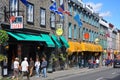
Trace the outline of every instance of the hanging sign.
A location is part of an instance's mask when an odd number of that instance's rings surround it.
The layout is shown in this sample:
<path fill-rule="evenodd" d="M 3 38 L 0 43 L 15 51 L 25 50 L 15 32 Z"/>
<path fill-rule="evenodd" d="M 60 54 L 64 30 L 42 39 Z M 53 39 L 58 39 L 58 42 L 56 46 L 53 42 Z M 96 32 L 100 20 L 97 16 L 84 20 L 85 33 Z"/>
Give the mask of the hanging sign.
<path fill-rule="evenodd" d="M 57 23 L 56 26 L 56 33 L 59 37 L 60 36 L 63 34 L 63 24 L 61 23 Z"/>
<path fill-rule="evenodd" d="M 23 16 L 11 16 L 10 19 L 10 28 L 13 29 L 23 29 Z"/>
<path fill-rule="evenodd" d="M 59 37 L 60 36 L 64 33 L 63 32 L 62 28 L 57 28 L 56 33 Z"/>
<path fill-rule="evenodd" d="M 96 38 L 95 41 L 96 45 L 97 44 L 100 42 L 99 38 Z"/>
<path fill-rule="evenodd" d="M 87 31 L 85 34 L 84 32 L 84 37 L 85 39 L 89 39 L 89 33 Z"/>

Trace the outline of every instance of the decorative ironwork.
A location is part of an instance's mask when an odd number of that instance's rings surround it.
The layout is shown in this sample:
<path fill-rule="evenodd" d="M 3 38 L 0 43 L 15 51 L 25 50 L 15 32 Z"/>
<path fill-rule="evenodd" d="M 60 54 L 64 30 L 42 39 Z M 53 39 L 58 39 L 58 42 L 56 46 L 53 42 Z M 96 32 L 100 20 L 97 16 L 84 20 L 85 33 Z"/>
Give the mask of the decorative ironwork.
<path fill-rule="evenodd" d="M 5 22 L 10 23 L 10 20 L 9 20 L 11 16 L 15 16 L 11 14 L 14 13 L 18 12 L 19 17 L 20 16 L 23 16 L 24 18 L 24 10 L 21 10 L 9 11 L 6 10 L 6 7 L 4 7 L 4 14 Z"/>

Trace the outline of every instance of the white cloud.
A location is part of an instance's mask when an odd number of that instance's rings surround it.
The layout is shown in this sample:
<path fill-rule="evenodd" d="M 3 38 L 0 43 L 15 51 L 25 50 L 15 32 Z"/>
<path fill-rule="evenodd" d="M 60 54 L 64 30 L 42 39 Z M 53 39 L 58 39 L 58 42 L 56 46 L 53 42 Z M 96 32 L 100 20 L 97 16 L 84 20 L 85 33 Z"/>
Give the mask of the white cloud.
<path fill-rule="evenodd" d="M 111 16 L 111 15 L 110 11 L 105 12 L 101 13 L 98 15 L 104 17 Z"/>
<path fill-rule="evenodd" d="M 111 12 L 110 11 L 102 12 L 103 13 L 100 12 L 102 8 L 103 4 L 101 3 L 96 3 L 96 4 L 92 2 L 87 2 L 86 4 L 91 6 L 92 7 L 94 12 L 99 13 L 99 17 L 100 16 L 104 17 L 111 16 Z"/>
<path fill-rule="evenodd" d="M 99 12 L 101 10 L 102 4 L 103 3 L 98 3 L 96 4 L 92 2 L 85 3 L 88 5 L 92 6 L 92 7 L 95 12 Z"/>

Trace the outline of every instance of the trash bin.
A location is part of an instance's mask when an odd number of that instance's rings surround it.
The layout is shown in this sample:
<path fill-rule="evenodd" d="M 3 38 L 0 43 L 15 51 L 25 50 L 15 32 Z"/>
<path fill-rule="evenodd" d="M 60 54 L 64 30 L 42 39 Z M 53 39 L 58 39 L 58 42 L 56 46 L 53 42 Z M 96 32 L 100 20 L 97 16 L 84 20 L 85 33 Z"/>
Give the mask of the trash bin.
<path fill-rule="evenodd" d="M 3 61 L 2 70 L 2 75 L 3 77 L 8 76 L 8 71 L 7 62 L 5 61 Z"/>
<path fill-rule="evenodd" d="M 8 76 L 8 71 L 7 67 L 2 67 L 2 75 L 3 77 Z"/>

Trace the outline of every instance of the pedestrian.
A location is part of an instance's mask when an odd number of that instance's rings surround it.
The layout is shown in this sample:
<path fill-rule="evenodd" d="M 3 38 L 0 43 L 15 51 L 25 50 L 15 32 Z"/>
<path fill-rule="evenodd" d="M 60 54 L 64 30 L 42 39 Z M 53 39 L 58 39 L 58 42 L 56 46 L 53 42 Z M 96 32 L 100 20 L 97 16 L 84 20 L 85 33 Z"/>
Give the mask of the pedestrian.
<path fill-rule="evenodd" d="M 104 67 L 105 65 L 105 59 L 103 59 L 102 64 Z"/>
<path fill-rule="evenodd" d="M 30 75 L 29 73 L 30 78 L 33 74 L 34 64 L 34 62 L 31 56 L 30 60 L 29 71 Z"/>
<path fill-rule="evenodd" d="M 19 60 L 16 56 L 14 63 L 13 61 L 13 74 L 14 74 L 12 78 L 12 79 L 16 78 L 16 80 L 18 80 L 19 70 Z"/>
<path fill-rule="evenodd" d="M 96 68 L 96 60 L 93 60 L 93 68 Z"/>
<path fill-rule="evenodd" d="M 88 67 L 89 69 L 92 68 L 92 60 L 90 58 L 88 61 Z"/>
<path fill-rule="evenodd" d="M 99 66 L 99 62 L 100 62 L 98 58 L 96 60 L 96 68 L 100 67 Z"/>
<path fill-rule="evenodd" d="M 84 59 L 82 59 L 81 62 L 82 67 L 84 67 Z"/>
<path fill-rule="evenodd" d="M 81 57 L 79 55 L 78 59 L 78 63 L 80 69 L 81 67 Z"/>
<path fill-rule="evenodd" d="M 36 58 L 35 64 L 35 68 L 37 77 L 41 76 L 40 75 L 40 63 L 39 58 Z"/>
<path fill-rule="evenodd" d="M 22 61 L 21 66 L 22 70 L 21 79 L 22 80 L 22 79 L 24 75 L 27 76 L 27 80 L 31 80 L 29 78 L 29 70 L 28 69 L 29 65 L 27 60 L 27 56 L 26 58 L 25 56 L 24 61 Z"/>
<path fill-rule="evenodd" d="M 47 62 L 44 56 L 42 59 L 42 61 L 41 68 L 43 76 L 45 79 L 47 76 L 47 71 L 46 70 L 47 66 Z"/>

